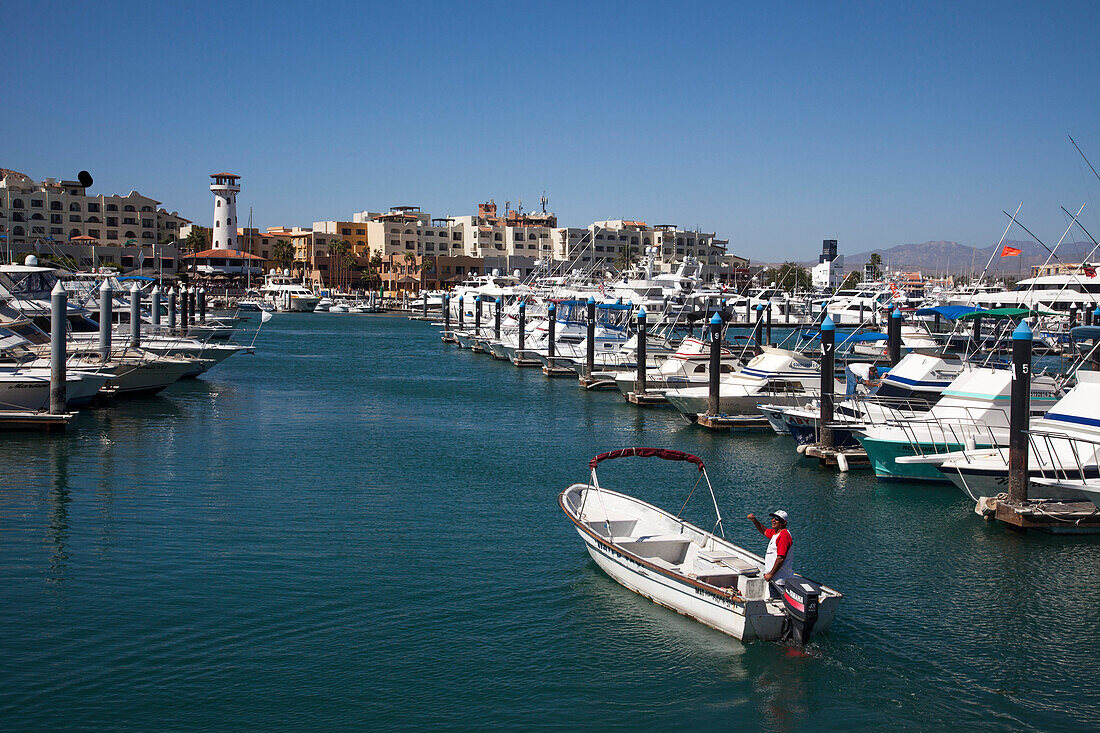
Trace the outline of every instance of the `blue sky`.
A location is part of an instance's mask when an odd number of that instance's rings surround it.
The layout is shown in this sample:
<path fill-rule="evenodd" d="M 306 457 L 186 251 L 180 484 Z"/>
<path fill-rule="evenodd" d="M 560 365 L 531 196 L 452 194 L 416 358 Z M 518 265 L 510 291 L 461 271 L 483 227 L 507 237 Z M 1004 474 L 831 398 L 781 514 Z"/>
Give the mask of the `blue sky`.
<path fill-rule="evenodd" d="M 1058 207 L 1088 205 L 1082 221 L 1100 238 L 1100 185 L 1067 140 L 1070 134 L 1100 168 L 1099 3 L 845 3 L 841 4 L 625 3 L 83 3 L 41 2 L 5 7 L 0 164 L 40 179 L 91 170 L 99 193 L 139 190 L 203 224 L 213 215 L 207 175 L 224 169 L 243 175 L 241 201 L 260 227 L 348 217 L 355 211 L 412 203 L 438 215 L 470 213 L 487 198 L 535 207 L 544 190 L 563 224 L 582 226 L 602 218 L 635 218 L 716 232 L 731 239 L 730 249 L 758 261 L 813 258 L 823 238 L 838 238 L 842 253 L 940 238 L 984 246 L 1000 238 L 1007 211 L 1023 201 L 1021 219 L 1044 240 L 1058 240 L 1065 223 Z"/>

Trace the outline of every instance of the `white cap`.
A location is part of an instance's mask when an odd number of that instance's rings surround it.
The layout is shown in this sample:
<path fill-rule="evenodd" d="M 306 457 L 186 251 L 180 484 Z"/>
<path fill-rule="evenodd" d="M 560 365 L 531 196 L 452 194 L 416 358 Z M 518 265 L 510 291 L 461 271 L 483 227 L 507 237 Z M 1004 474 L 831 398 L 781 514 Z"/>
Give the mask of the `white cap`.
<path fill-rule="evenodd" d="M 782 510 L 778 510 L 771 513 L 770 516 L 775 517 L 779 519 L 784 522 L 788 522 L 788 515 L 786 511 Z"/>

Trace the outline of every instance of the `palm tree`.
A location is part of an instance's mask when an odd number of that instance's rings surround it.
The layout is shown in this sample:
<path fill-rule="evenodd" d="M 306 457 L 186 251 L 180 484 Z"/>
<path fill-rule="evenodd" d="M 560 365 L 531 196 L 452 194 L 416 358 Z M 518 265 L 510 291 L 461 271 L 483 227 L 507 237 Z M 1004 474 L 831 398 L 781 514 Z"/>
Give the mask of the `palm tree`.
<path fill-rule="evenodd" d="M 328 255 L 330 262 L 335 265 L 334 284 L 338 287 L 342 287 L 343 283 L 341 277 L 348 253 L 350 252 L 350 244 L 345 240 L 339 239 L 331 240 L 328 246 Z"/>
<path fill-rule="evenodd" d="M 621 249 L 615 261 L 616 265 L 620 271 L 628 270 L 637 260 L 638 258 L 634 245 L 624 245 Z"/>
<path fill-rule="evenodd" d="M 206 245 L 206 235 L 205 231 L 198 227 L 193 227 L 184 241 L 184 243 L 189 251 L 193 254 L 204 250 Z"/>
<path fill-rule="evenodd" d="M 295 249 L 291 243 L 284 239 L 278 239 L 272 247 L 271 252 L 271 258 L 279 265 L 280 269 L 288 269 L 293 262 L 295 257 Z"/>

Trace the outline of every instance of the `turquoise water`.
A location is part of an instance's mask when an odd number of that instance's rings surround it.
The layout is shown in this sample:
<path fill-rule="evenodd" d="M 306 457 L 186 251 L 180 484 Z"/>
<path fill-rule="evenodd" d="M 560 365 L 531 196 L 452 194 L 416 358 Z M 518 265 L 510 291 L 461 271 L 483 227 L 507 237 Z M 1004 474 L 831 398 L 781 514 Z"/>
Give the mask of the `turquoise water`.
<path fill-rule="evenodd" d="M 969 500 L 951 487 L 877 483 L 867 472 L 837 476 L 796 455 L 791 440 L 770 435 L 715 435 L 682 423 L 670 410 L 631 407 L 616 393 L 584 393 L 576 385 L 442 344 L 432 327 L 393 316 L 277 315 L 260 336 L 257 355 L 233 357 L 200 380 L 175 385 L 159 396 L 84 412 L 65 435 L 0 434 L 0 660 L 0 721 L 5 729 L 188 729 L 505 728 L 666 729 L 701 725 L 776 730 L 872 727 L 1095 728 L 1100 705 L 1100 539 L 1017 535 L 974 516 Z M 625 591 L 596 568 L 555 501 L 564 486 L 587 478 L 587 459 L 600 451 L 631 445 L 675 446 L 707 461 L 731 539 L 763 552 L 763 542 L 744 518 L 782 507 L 790 512 L 797 568 L 847 594 L 832 632 L 803 650 L 774 643 L 743 644 Z M 601 483 L 676 510 L 696 479 L 686 464 L 626 459 L 601 466 Z M 685 514 L 709 526 L 708 500 L 697 493 Z"/>

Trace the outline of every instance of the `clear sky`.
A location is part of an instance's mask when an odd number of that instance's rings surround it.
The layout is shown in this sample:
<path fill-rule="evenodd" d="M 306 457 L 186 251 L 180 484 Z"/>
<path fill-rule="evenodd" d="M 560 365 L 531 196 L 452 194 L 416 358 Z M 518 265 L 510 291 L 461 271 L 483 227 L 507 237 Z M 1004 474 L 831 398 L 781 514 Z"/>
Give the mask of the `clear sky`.
<path fill-rule="evenodd" d="M 813 258 L 823 238 L 838 238 L 841 253 L 940 239 L 985 246 L 1001 237 L 1007 211 L 1023 201 L 1021 219 L 1044 240 L 1057 240 L 1065 224 L 1060 209 L 1089 204 L 1082 220 L 1100 239 L 1100 185 L 1067 140 L 1070 134 L 1100 169 L 1099 3 L 490 3 L 273 3 L 134 3 L 24 2 L 5 5 L 0 55 L 0 164 L 39 179 L 92 171 L 96 193 L 141 191 L 202 224 L 213 217 L 208 174 L 224 170 L 242 175 L 241 214 L 252 206 L 256 226 L 300 225 L 405 203 L 438 215 L 470 214 L 487 198 L 535 207 L 544 190 L 562 225 L 584 226 L 596 219 L 628 218 L 717 232 L 731 240 L 730 250 L 758 261 Z"/>

